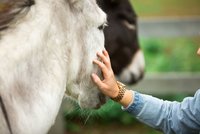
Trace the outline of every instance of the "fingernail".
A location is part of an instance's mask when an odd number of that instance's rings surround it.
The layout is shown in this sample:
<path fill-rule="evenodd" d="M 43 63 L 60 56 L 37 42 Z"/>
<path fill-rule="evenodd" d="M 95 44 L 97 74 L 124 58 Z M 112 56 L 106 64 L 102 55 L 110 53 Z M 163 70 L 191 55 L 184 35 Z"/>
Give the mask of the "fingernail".
<path fill-rule="evenodd" d="M 94 78 L 95 78 L 95 73 L 92 73 L 91 77 Z"/>

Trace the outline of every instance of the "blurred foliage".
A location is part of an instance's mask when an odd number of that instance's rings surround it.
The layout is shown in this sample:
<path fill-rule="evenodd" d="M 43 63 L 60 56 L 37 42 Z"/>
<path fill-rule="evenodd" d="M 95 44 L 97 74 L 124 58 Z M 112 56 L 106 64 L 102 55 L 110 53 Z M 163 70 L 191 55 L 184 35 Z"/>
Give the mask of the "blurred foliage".
<path fill-rule="evenodd" d="M 122 111 L 119 104 L 115 103 L 111 100 L 108 102 L 98 110 L 91 110 L 76 108 L 77 109 L 73 111 L 75 112 L 68 113 L 66 112 L 65 116 L 67 121 L 73 120 L 78 122 L 82 122 L 84 124 L 92 124 L 96 122 L 97 119 L 99 124 L 108 124 L 113 122 L 114 121 L 115 121 L 120 124 L 128 125 L 134 123 L 136 123 L 135 122 L 134 118 L 130 117 L 130 115 L 125 112 Z"/>
<path fill-rule="evenodd" d="M 130 1 L 134 7 L 139 17 L 144 17 L 161 16 L 198 16 L 200 15 L 200 7 L 199 9 L 200 1 L 198 0 L 130 0 Z"/>
<path fill-rule="evenodd" d="M 145 56 L 146 66 L 146 71 L 149 72 L 195 72 L 200 71 L 200 60 L 198 55 L 196 54 L 197 50 L 200 46 L 200 39 L 196 38 L 189 38 L 185 37 L 183 38 L 179 37 L 181 38 L 159 38 L 141 39 L 140 42 Z"/>
<path fill-rule="evenodd" d="M 126 128 L 127 127 L 132 128 L 131 130 L 134 131 L 134 127 L 137 126 L 138 126 L 139 122 L 132 116 L 126 112 L 123 112 L 120 105 L 111 100 L 108 102 L 98 110 L 86 110 L 78 108 L 72 112 L 68 113 L 66 110 L 65 114 L 65 118 L 67 123 L 66 127 L 69 134 L 77 134 L 81 133 L 84 134 L 88 134 L 86 129 L 90 128 L 89 129 L 91 130 L 89 130 L 91 134 L 95 134 L 92 129 L 95 125 L 95 129 L 97 130 L 100 129 L 99 126 L 103 126 L 107 127 L 110 126 L 108 131 L 107 134 L 110 131 L 114 132 L 116 134 L 117 130 L 119 126 L 122 127 Z M 148 133 L 146 134 L 158 134 L 157 131 L 156 131 L 151 128 L 147 126 L 143 126 Z M 126 134 L 124 133 L 120 133 L 119 130 L 119 134 Z M 131 131 L 130 130 L 126 130 L 129 131 Z M 111 126 L 112 123 L 112 128 Z M 113 129 L 115 130 L 110 130 Z"/>

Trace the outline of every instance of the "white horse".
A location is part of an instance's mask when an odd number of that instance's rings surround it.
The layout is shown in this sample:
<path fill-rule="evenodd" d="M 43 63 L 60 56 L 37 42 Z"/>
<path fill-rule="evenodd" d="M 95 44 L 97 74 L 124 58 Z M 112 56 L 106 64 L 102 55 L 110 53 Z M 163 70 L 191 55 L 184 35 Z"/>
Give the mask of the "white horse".
<path fill-rule="evenodd" d="M 102 10 L 97 5 L 95 0 L 1 0 L 0 3 L 0 134 L 45 134 L 54 123 L 57 114 L 64 95 L 65 91 L 69 97 L 77 101 L 82 108 L 92 108 L 99 107 L 105 99 L 98 91 L 90 78 L 91 72 L 98 72 L 97 67 L 93 65 L 92 61 L 96 56 L 96 52 L 104 49 L 104 36 L 102 30 L 106 22 L 106 16 Z"/>

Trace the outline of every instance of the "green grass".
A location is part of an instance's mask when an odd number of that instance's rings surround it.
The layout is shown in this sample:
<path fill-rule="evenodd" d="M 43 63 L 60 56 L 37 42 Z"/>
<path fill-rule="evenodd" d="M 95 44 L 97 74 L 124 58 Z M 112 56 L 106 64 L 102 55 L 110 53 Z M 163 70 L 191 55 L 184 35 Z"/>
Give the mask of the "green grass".
<path fill-rule="evenodd" d="M 146 71 L 149 72 L 199 72 L 200 70 L 200 58 L 196 53 L 199 46 L 200 48 L 200 39 L 196 38 L 185 38 L 187 37 L 181 38 L 156 38 L 144 39 L 140 39 L 140 43 L 144 52 L 146 65 Z"/>
<path fill-rule="evenodd" d="M 136 11 L 138 15 L 138 16 L 142 17 L 147 16 L 195 16 L 200 15 L 200 10 L 199 5 L 200 7 L 200 1 L 198 0 L 130 0 Z"/>
<path fill-rule="evenodd" d="M 111 101 L 110 101 L 100 109 L 98 110 L 82 110 L 78 109 L 71 113 L 69 113 L 65 115 L 67 123 L 66 128 L 67 126 L 67 133 L 70 134 L 80 134 L 78 133 L 87 134 L 139 134 L 161 134 L 161 133 L 143 124 L 142 124 L 138 121 L 132 116 L 126 112 L 123 112 L 120 105 Z"/>
<path fill-rule="evenodd" d="M 104 105 L 101 109 L 97 110 L 85 110 L 77 109 L 73 112 L 65 115 L 67 123 L 67 133 L 70 134 L 122 134 L 162 134 L 162 133 L 137 121 L 134 117 L 127 113 L 122 111 L 120 105 L 111 101 L 108 102 L 108 103 Z M 176 94 L 178 95 L 158 96 L 157 97 L 165 99 L 170 100 L 182 101 L 184 97 L 188 96 L 185 94 Z M 91 116 L 88 118 L 89 114 Z"/>

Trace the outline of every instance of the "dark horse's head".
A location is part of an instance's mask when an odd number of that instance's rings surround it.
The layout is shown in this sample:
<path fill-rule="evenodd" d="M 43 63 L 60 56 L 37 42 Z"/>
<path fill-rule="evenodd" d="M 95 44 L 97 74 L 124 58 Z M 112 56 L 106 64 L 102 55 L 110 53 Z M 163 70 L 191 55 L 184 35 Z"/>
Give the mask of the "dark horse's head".
<path fill-rule="evenodd" d="M 145 66 L 143 54 L 139 46 L 137 31 L 137 18 L 136 14 L 128 0 L 98 0 L 98 3 L 103 10 L 107 13 L 108 25 L 109 26 L 105 28 L 104 34 L 105 32 L 105 46 L 108 51 L 111 58 L 111 61 L 114 72 L 119 78 L 123 82 L 131 84 L 135 83 L 140 80 L 143 76 L 144 72 L 144 66 Z"/>

